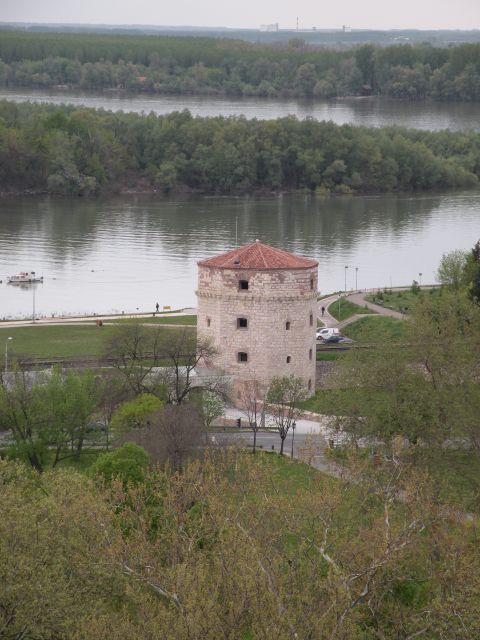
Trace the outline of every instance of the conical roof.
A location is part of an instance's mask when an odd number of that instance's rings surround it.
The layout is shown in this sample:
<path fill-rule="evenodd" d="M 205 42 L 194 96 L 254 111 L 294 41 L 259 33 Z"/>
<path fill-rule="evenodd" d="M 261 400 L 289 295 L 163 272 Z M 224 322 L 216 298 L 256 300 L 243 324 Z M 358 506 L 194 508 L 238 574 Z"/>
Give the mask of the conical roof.
<path fill-rule="evenodd" d="M 248 269 L 261 270 L 284 269 L 304 269 L 314 267 L 318 265 L 318 261 L 308 258 L 268 245 L 257 240 L 254 242 L 240 247 L 220 255 L 199 261 L 198 265 L 204 267 L 208 267 L 224 269 Z"/>

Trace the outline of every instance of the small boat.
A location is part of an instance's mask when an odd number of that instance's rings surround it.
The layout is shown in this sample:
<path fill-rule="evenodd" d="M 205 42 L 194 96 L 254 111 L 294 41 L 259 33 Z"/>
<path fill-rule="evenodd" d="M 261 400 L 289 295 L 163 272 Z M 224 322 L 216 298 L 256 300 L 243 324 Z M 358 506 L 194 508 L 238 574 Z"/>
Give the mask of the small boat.
<path fill-rule="evenodd" d="M 28 284 L 38 282 L 43 282 L 43 276 L 36 276 L 36 273 L 33 271 L 29 272 L 21 272 L 15 275 L 9 276 L 7 278 L 7 283 L 12 284 Z"/>

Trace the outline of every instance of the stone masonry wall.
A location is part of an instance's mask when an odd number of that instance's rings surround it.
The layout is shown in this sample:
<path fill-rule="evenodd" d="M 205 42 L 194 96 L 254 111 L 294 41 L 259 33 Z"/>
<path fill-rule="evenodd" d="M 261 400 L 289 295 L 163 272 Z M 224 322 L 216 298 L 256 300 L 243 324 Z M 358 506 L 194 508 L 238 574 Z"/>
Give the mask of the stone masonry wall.
<path fill-rule="evenodd" d="M 317 312 L 317 268 L 260 270 L 226 269 L 199 266 L 198 291 L 198 333 L 211 337 L 219 352 L 214 366 L 235 376 L 237 381 L 255 378 L 266 383 L 275 376 L 294 375 L 304 379 L 306 389 L 313 394 L 315 389 L 316 351 L 315 335 Z M 248 281 L 248 290 L 242 290 L 239 286 L 240 280 Z M 247 353 L 247 362 L 239 361 L 239 353 Z M 246 319 L 247 327 L 239 327 L 238 318 Z"/>

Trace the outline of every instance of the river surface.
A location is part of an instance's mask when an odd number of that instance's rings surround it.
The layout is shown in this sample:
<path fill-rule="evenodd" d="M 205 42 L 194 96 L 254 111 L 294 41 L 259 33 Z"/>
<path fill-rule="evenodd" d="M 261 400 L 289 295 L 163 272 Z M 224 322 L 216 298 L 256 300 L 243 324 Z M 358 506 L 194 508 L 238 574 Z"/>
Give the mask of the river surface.
<path fill-rule="evenodd" d="M 151 195 L 135 195 L 104 199 L 21 197 L 0 200 L 0 311 L 0 318 L 32 317 L 34 302 L 36 317 L 65 314 L 152 311 L 156 303 L 174 308 L 196 305 L 196 262 L 256 239 L 317 259 L 319 263 L 319 287 L 324 293 L 344 289 L 346 276 L 347 289 L 410 284 L 413 279 L 432 284 L 442 253 L 457 249 L 470 249 L 480 237 L 480 193 L 476 191 L 444 194 L 319 198 L 297 195 L 278 197 L 178 197 L 165 199 Z M 35 271 L 44 277 L 44 283 L 24 288 L 6 284 L 6 276 L 22 271 Z"/>
<path fill-rule="evenodd" d="M 313 101 L 288 99 L 234 98 L 150 95 L 146 94 L 122 95 L 106 92 L 100 94 L 90 93 L 75 93 L 58 90 L 10 89 L 2 88 L 0 92 L 0 98 L 18 102 L 30 101 L 39 103 L 72 104 L 118 111 L 161 114 L 188 109 L 194 116 L 225 116 L 242 115 L 247 118 L 270 119 L 294 115 L 301 119 L 309 117 L 319 120 L 330 120 L 338 124 L 349 124 L 376 127 L 395 125 L 429 130 L 449 129 L 453 130 L 470 129 L 480 131 L 480 103 L 412 101 L 406 101 L 374 97 Z"/>

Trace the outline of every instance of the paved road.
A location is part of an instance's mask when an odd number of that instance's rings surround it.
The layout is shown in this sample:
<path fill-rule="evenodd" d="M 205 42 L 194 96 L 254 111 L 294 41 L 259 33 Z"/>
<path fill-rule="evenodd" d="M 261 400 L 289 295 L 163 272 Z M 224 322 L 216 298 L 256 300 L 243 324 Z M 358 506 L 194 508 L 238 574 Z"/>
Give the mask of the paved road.
<path fill-rule="evenodd" d="M 328 431 L 327 427 L 328 417 L 324 416 L 318 421 L 300 419 L 296 421 L 295 433 L 291 430 L 287 435 L 284 446 L 284 455 L 292 455 L 292 440 L 293 442 L 293 458 L 301 458 L 301 449 L 305 446 L 308 436 L 315 448 L 315 455 L 311 463 L 313 467 L 325 473 L 338 477 L 342 476 L 342 469 L 332 461 L 326 454 L 328 447 Z M 241 429 L 237 433 L 230 431 L 225 433 L 219 432 L 212 434 L 213 442 L 222 445 L 237 444 L 244 447 L 253 447 L 253 432 Z M 274 431 L 262 431 L 257 433 L 257 447 L 267 451 L 280 451 L 281 442 L 279 434 Z M 227 408 L 225 414 L 227 418 L 240 418 L 246 423 L 245 415 L 240 410 L 233 408 Z M 272 423 L 272 418 L 266 415 L 266 422 L 267 426 Z"/>

